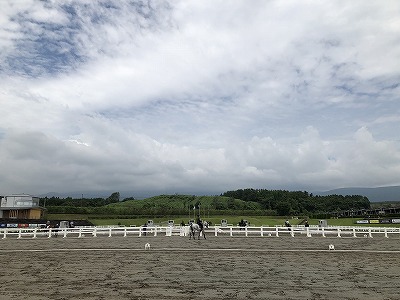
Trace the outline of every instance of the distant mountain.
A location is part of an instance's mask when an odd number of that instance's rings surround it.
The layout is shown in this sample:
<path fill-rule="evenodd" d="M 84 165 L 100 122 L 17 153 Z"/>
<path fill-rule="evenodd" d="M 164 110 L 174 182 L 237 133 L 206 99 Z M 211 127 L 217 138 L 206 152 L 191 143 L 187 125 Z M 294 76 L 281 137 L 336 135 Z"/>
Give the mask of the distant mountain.
<path fill-rule="evenodd" d="M 365 196 L 372 202 L 398 201 L 400 201 L 400 186 L 390 186 L 386 187 L 366 188 L 353 187 L 335 189 L 331 190 L 322 192 L 315 192 L 314 195 L 319 195 L 323 196 L 336 194 L 337 195 L 360 195 Z"/>

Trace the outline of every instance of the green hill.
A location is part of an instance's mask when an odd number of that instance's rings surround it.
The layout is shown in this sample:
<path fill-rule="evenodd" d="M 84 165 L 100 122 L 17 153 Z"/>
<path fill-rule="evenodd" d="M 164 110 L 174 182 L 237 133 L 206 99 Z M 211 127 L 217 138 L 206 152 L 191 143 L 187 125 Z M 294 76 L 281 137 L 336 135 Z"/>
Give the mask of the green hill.
<path fill-rule="evenodd" d="M 126 213 L 127 211 L 138 214 L 142 213 L 171 214 L 187 214 L 189 210 L 199 210 L 203 212 L 207 211 L 226 210 L 258 210 L 262 209 L 261 204 L 256 202 L 239 200 L 240 199 L 234 199 L 230 197 L 216 196 L 203 196 L 181 195 L 161 195 L 141 200 L 129 200 L 107 205 L 108 208 L 121 213 Z"/>

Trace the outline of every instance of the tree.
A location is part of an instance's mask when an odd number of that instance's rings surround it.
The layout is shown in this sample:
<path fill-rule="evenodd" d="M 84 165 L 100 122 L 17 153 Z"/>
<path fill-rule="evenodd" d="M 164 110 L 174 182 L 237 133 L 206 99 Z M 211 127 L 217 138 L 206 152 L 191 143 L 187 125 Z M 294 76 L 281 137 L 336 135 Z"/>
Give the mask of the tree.
<path fill-rule="evenodd" d="M 291 211 L 291 207 L 289 203 L 284 201 L 282 201 L 278 203 L 276 208 L 278 215 L 282 216 L 286 216 L 289 215 L 290 211 Z"/>
<path fill-rule="evenodd" d="M 125 198 L 121 201 L 123 202 L 132 200 L 136 200 L 135 199 L 134 197 L 127 197 L 129 198 Z"/>
<path fill-rule="evenodd" d="M 113 193 L 106 199 L 106 203 L 108 204 L 113 203 L 118 203 L 120 199 L 120 194 L 119 192 L 115 192 Z"/>

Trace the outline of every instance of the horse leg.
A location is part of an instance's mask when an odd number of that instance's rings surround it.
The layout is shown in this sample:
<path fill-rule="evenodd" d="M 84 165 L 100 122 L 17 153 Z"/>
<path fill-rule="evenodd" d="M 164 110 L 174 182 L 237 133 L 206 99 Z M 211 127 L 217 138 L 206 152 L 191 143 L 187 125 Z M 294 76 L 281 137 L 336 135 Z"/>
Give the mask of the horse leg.
<path fill-rule="evenodd" d="M 205 231 L 204 228 L 202 232 L 204 239 L 206 239 Z"/>

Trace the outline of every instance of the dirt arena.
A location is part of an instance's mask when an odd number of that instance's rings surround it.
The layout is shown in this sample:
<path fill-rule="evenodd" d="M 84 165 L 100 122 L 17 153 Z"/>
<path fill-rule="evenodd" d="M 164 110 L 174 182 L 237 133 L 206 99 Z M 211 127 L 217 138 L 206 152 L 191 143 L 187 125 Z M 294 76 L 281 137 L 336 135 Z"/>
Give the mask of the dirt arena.
<path fill-rule="evenodd" d="M 248 299 L 400 299 L 400 236 L 367 238 L 279 237 L 250 237 L 208 236 L 207 240 L 190 240 L 185 237 L 145 236 L 128 237 L 106 237 L 18 239 L 14 238 L 0 239 L 0 299 L 94 299 Z M 145 243 L 150 243 L 151 250 L 144 250 Z M 330 244 L 334 244 L 335 250 L 328 250 Z"/>

